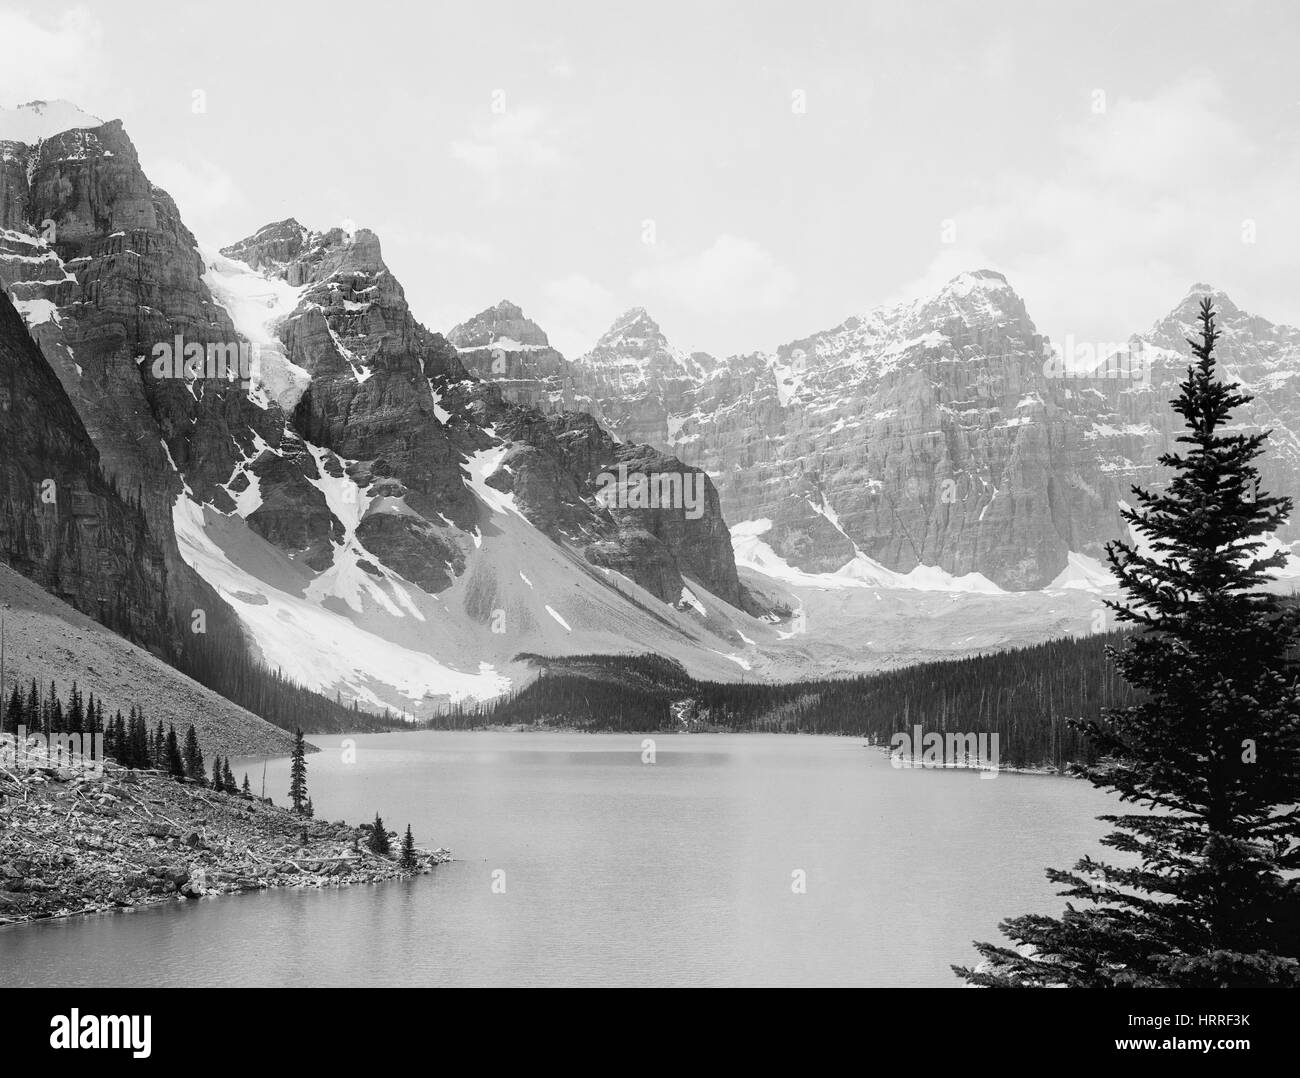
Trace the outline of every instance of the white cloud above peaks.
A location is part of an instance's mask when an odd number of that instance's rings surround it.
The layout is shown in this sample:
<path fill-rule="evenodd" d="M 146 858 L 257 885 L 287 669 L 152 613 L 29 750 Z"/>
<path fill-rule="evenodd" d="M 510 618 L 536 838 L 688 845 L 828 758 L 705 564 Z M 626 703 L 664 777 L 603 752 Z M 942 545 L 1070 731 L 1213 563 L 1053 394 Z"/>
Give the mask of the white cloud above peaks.
<path fill-rule="evenodd" d="M 656 297 L 661 297 L 695 311 L 737 314 L 779 306 L 787 302 L 795 290 L 795 276 L 757 241 L 723 233 L 701 251 L 680 255 L 664 254 L 651 266 L 637 271 L 632 278 L 632 289 Z"/>

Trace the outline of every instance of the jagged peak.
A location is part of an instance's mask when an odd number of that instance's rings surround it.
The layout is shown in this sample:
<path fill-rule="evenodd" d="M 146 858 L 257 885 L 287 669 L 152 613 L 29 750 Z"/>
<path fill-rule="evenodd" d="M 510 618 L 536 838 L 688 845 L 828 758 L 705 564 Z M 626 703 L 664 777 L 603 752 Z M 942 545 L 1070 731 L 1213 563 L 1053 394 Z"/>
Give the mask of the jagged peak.
<path fill-rule="evenodd" d="M 659 325 L 642 306 L 634 306 L 624 312 L 614 320 L 610 327 L 597 342 L 596 348 L 612 346 L 624 338 L 633 337 L 639 339 L 657 339 L 662 342 L 664 338 Z"/>
<path fill-rule="evenodd" d="M 964 271 L 953 278 L 950 284 L 968 278 L 977 281 L 1008 286 L 1008 279 L 1002 272 L 986 268 L 973 270 Z"/>
<path fill-rule="evenodd" d="M 1197 282 L 1192 284 L 1182 298 L 1157 325 L 1169 320 L 1188 322 L 1195 321 L 1201 302 L 1207 297 L 1211 299 L 1216 312 L 1220 317 L 1234 315 L 1242 311 L 1225 291 L 1208 282 Z"/>
<path fill-rule="evenodd" d="M 68 130 L 103 126 L 105 121 L 83 110 L 75 104 L 64 99 L 34 100 L 9 109 L 0 105 L 0 141 L 13 141 L 25 144 L 33 144 Z"/>
<path fill-rule="evenodd" d="M 637 305 L 628 309 L 614 321 L 614 326 L 637 322 L 643 322 L 658 328 L 656 321 L 649 314 L 645 307 Z"/>
<path fill-rule="evenodd" d="M 1026 318 L 1025 304 L 1003 273 L 985 268 L 963 272 L 950 279 L 937 293 L 889 312 L 875 312 L 866 319 L 870 322 L 877 313 L 901 315 L 904 323 L 912 328 L 945 320 L 950 317 L 958 317 L 971 326 L 983 326 Z"/>
<path fill-rule="evenodd" d="M 965 296 L 977 291 L 982 292 L 1014 292 L 1005 275 L 1000 272 L 989 269 L 978 269 L 960 273 L 948 281 L 940 291 L 939 295 L 950 295 Z"/>
<path fill-rule="evenodd" d="M 269 232 L 284 232 L 293 231 L 305 234 L 309 231 L 293 216 L 280 221 L 269 223 L 258 229 L 250 239 L 256 239 Z"/>
<path fill-rule="evenodd" d="M 538 324 L 526 316 L 521 307 L 506 298 L 448 330 L 447 339 L 458 348 L 466 349 L 489 346 L 500 340 L 508 340 L 527 347 L 549 347 L 549 338 Z"/>
<path fill-rule="evenodd" d="M 244 262 L 255 269 L 273 264 L 282 265 L 288 262 L 302 250 L 310 233 L 296 218 L 292 217 L 266 224 L 251 235 L 220 249 L 220 253 L 225 257 Z"/>

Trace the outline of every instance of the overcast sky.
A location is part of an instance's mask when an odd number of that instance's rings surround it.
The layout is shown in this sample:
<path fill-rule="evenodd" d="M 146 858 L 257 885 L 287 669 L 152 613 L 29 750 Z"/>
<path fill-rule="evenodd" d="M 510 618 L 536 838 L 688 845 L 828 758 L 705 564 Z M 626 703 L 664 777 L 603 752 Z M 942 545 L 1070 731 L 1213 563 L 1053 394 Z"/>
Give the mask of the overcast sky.
<path fill-rule="evenodd" d="M 1271 321 L 1300 322 L 1300 6 L 1279 2 L 816 2 L 433 2 L 226 0 L 217 5 L 145 0 L 89 5 L 0 3 L 0 105 L 65 96 L 101 118 L 122 118 L 151 179 L 171 192 L 202 243 L 224 245 L 287 215 L 318 229 L 349 219 L 375 230 L 419 320 L 440 331 L 505 297 L 519 303 L 568 355 L 581 353 L 627 306 L 645 305 L 678 346 L 724 354 L 775 347 L 885 301 L 916 295 L 968 267 L 1000 269 L 1023 296 L 1040 330 L 1058 339 L 1119 340 L 1157 320 L 1197 281 L 1209 281 Z"/>

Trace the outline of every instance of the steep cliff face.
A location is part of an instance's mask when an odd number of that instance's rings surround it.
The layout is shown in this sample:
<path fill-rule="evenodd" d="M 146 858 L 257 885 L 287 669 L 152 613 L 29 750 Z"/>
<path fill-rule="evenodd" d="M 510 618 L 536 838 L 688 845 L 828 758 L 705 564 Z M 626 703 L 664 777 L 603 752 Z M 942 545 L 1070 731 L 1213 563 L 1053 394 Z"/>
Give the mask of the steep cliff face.
<path fill-rule="evenodd" d="M 1053 579 L 1066 565 L 1071 517 L 1088 516 L 1082 533 L 1097 541 L 1118 533 L 1114 500 L 1089 505 L 1071 453 L 1069 422 L 1046 403 L 1042 340 L 1020 301 L 1002 276 L 988 271 L 961 276 L 928 301 L 875 311 L 781 348 L 775 354 L 735 357 L 724 364 L 700 362 L 671 349 L 643 315 L 620 319 L 594 350 L 573 365 L 586 373 L 583 394 L 597 400 L 614 430 L 634 426 L 640 436 L 707 470 L 719 487 L 724 515 L 734 524 L 764 521 L 766 541 L 788 564 L 813 573 L 833 572 L 861 554 L 899 573 L 933 565 L 956 577 L 978 573 L 1007 588 L 1037 587 Z M 627 384 L 642 385 L 648 398 L 625 405 Z"/>
<path fill-rule="evenodd" d="M 114 482 L 142 503 L 142 528 L 156 537 L 158 579 L 120 583 L 125 597 L 166 597 L 151 625 L 157 636 L 203 607 L 209 634 L 240 634 L 267 663 L 313 686 L 374 704 L 418 710 L 426 699 L 498 692 L 508 683 L 499 672 L 519 649 L 623 648 L 623 639 L 676 654 L 717 676 L 731 663 L 724 652 L 741 638 L 724 617 L 681 607 L 688 583 L 713 606 L 745 602 L 715 493 L 703 476 L 656 451 L 618 445 L 583 416 L 548 420 L 470 373 L 452 343 L 418 324 L 371 231 L 311 231 L 289 218 L 221 251 L 200 250 L 166 193 L 150 184 L 121 125 L 86 117 L 73 128 L 0 143 L 0 279 L 40 343 Z M 696 500 L 606 507 L 601 467 L 621 463 L 634 474 L 691 484 Z M 552 361 L 544 336 L 515 309 L 500 307 L 485 339 L 513 341 L 543 364 Z M 472 357 L 484 328 L 459 327 Z M 12 529 L 16 545 L 33 540 L 29 527 Z"/>
<path fill-rule="evenodd" d="M 321 493 L 322 468 L 333 468 L 336 480 L 346 475 L 366 503 L 353 533 L 368 555 L 432 594 L 445 588 L 464 570 L 484 513 L 461 468 L 471 456 L 505 444 L 510 447 L 487 481 L 494 489 L 521 494 L 516 505 L 543 532 L 582 551 L 590 563 L 617 568 L 663 601 L 679 601 L 685 573 L 738 607 L 744 603 L 716 493 L 705 476 L 648 447 L 621 447 L 586 416 L 555 414 L 546 422 L 531 404 L 538 394 L 484 384 L 468 374 L 462 357 L 488 363 L 524 350 L 541 371 L 540 384 L 559 375 L 544 333 L 507 302 L 452 330 L 450 342 L 415 322 L 401 288 L 383 261 L 378 240 L 370 231 L 310 233 L 292 220 L 272 225 L 221 252 L 222 256 L 285 282 L 293 289 L 293 311 L 275 321 L 285 363 L 308 376 L 290 417 L 292 430 L 277 452 L 266 448 L 243 468 L 258 484 L 259 505 L 245 517 L 259 533 L 319 571 L 331 567 L 346 530 Z M 630 460 L 637 475 L 662 475 L 699 493 L 698 503 L 608 509 L 598 503 L 600 473 Z M 331 455 L 327 458 L 290 450 L 290 436 Z"/>
<path fill-rule="evenodd" d="M 621 317 L 591 353 L 571 363 L 572 398 L 618 433 L 626 431 L 707 471 L 716 483 L 726 519 L 747 533 L 760 531 L 773 552 L 799 571 L 829 574 L 865 559 L 898 573 L 939 571 L 956 579 L 974 574 L 1010 591 L 1046 587 L 1068 568 L 1070 552 L 1101 560 L 1106 542 L 1125 534 L 1117 510 L 1134 484 L 1160 481 L 1156 458 L 1172 446 L 1177 420 L 1167 405 L 1186 366 L 1185 334 L 1202 285 L 1146 336 L 1135 336 L 1118 357 L 1068 340 L 1057 347 L 1039 333 L 1020 298 L 1001 274 L 985 270 L 960 275 L 928 300 L 875 310 L 766 354 L 738 356 L 719 364 L 674 351 L 642 312 Z M 1242 418 L 1276 429 L 1267 478 L 1283 493 L 1300 490 L 1295 434 L 1300 422 L 1293 379 L 1300 367 L 1295 332 L 1240 312 L 1224 294 L 1215 293 L 1225 328 L 1224 367 L 1260 397 Z"/>
<path fill-rule="evenodd" d="M 0 285 L 7 289 L 66 391 L 99 453 L 104 471 L 124 494 L 140 502 L 150 531 L 161 548 L 167 575 L 167 599 L 176 619 L 187 624 L 193 610 L 203 609 L 211 629 L 239 633 L 237 622 L 217 595 L 180 556 L 173 531 L 172 504 L 185 481 L 197 490 L 216 494 L 242 449 L 258 438 L 276 439 L 282 423 L 252 403 L 236 382 L 154 377 L 151 360 L 159 344 L 231 344 L 238 341 L 226 312 L 214 303 L 201 279 L 203 262 L 169 195 L 149 182 L 119 121 L 41 135 L 34 143 L 0 142 L 0 186 L 6 193 L 0 237 Z"/>
<path fill-rule="evenodd" d="M 672 429 L 681 405 L 717 367 L 717 361 L 705 353 L 688 354 L 671 346 L 658 325 L 642 307 L 634 307 L 619 317 L 589 352 L 573 362 L 566 399 L 599 418 L 618 438 L 666 447 L 672 444 Z"/>
<path fill-rule="evenodd" d="M 476 375 L 499 386 L 506 400 L 545 412 L 563 409 L 566 405 L 565 388 L 568 381 L 569 365 L 563 356 L 550 345 L 546 333 L 516 305 L 504 300 L 449 331 L 447 339 L 457 350 L 464 365 Z"/>
<path fill-rule="evenodd" d="M 728 647 L 742 638 L 726 624 L 680 604 L 693 588 L 740 613 L 755 605 L 741 586 L 717 495 L 703 474 L 656 450 L 617 443 L 586 416 L 539 412 L 528 392 L 508 400 L 508 390 L 473 376 L 453 343 L 419 325 L 369 230 L 314 232 L 289 219 L 266 226 L 249 238 L 204 256 L 204 281 L 244 338 L 257 345 L 250 396 L 286 424 L 278 434 L 245 439 L 228 475 L 202 491 L 192 484 L 174 509 L 184 551 L 209 581 L 234 598 L 241 617 L 266 659 L 312 684 L 385 705 L 418 710 L 424 697 L 500 692 L 502 668 L 522 649 L 611 648 L 611 625 L 648 616 L 661 646 L 699 654 L 698 631 Z M 466 345 L 470 365 L 508 342 L 546 363 L 545 336 L 507 303 L 452 334 Z M 608 468 L 669 491 L 652 504 L 604 503 L 611 486 Z M 286 632 L 310 625 L 313 641 L 330 636 L 330 644 L 286 647 Z"/>
<path fill-rule="evenodd" d="M 58 379 L 35 344 L 7 295 L 0 289 L 0 555 L 7 564 L 79 610 L 158 654 L 173 655 L 174 641 L 165 604 L 166 574 L 162 549 L 150 533 L 141 509 L 127 504 L 101 471 L 98 453 Z"/>
<path fill-rule="evenodd" d="M 616 442 L 589 414 L 562 413 L 544 417 L 522 408 L 513 410 L 498 427 L 514 444 L 488 483 L 514 496 L 517 505 L 531 521 L 548 534 L 560 536 L 578 548 L 592 564 L 618 571 L 664 601 L 679 602 L 688 577 L 701 583 L 715 595 L 739 609 L 758 608 L 739 585 L 729 531 L 721 515 L 717 493 L 706 474 L 646 445 Z"/>

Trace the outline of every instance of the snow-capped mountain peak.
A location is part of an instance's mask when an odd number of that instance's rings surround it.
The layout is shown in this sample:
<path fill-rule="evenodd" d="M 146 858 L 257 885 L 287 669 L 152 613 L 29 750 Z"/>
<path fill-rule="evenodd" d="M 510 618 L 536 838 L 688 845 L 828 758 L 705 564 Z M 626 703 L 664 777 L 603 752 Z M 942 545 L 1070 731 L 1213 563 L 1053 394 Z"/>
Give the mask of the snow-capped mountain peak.
<path fill-rule="evenodd" d="M 105 123 L 102 119 L 86 112 L 71 102 L 60 99 L 50 101 L 34 100 L 11 109 L 0 106 L 0 141 L 12 141 L 31 145 L 70 129 L 99 127 Z"/>

